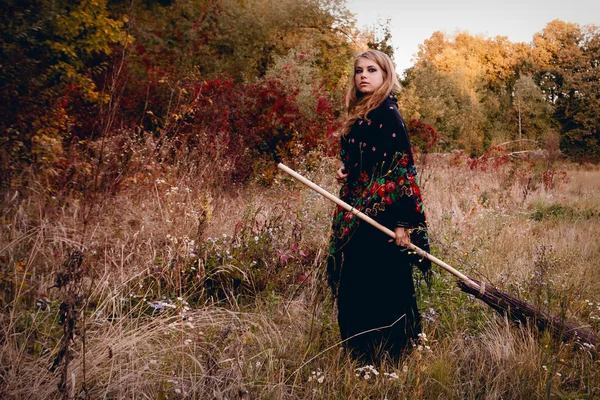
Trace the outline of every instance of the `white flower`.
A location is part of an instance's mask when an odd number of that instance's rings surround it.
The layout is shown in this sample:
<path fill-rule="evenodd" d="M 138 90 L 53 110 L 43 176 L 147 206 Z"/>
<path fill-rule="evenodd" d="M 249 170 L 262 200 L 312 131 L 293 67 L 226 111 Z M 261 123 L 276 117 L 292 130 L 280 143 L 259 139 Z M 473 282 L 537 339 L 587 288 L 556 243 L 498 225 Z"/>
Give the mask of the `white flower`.
<path fill-rule="evenodd" d="M 384 372 L 384 376 L 386 376 L 390 379 L 398 379 L 398 375 L 394 372 L 390 373 Z"/>
<path fill-rule="evenodd" d="M 323 383 L 325 378 L 323 373 L 319 370 L 315 371 L 311 371 L 311 377 L 310 375 L 308 381 L 310 382 L 314 380 L 315 380 L 319 383 Z"/>

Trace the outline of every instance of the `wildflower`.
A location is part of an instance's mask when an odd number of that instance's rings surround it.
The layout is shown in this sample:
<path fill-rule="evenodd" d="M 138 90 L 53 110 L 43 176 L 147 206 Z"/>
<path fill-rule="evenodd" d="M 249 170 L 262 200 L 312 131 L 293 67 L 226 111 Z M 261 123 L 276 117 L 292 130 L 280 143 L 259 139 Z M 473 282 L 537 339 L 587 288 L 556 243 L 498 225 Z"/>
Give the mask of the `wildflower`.
<path fill-rule="evenodd" d="M 376 368 L 371 365 L 366 365 L 368 366 L 358 368 L 356 369 L 357 373 L 355 375 L 360 378 L 362 376 L 363 379 L 368 380 L 371 378 L 371 375 L 375 376 L 375 377 L 379 375 L 379 373 Z"/>
<path fill-rule="evenodd" d="M 323 383 L 325 378 L 324 374 L 319 370 L 315 371 L 312 371 L 311 375 L 308 380 L 309 382 L 315 380 L 319 383 Z"/>
<path fill-rule="evenodd" d="M 165 304 L 162 302 L 158 301 L 154 303 L 150 302 L 147 302 L 148 305 L 154 309 L 159 311 L 163 311 L 164 309 Z"/>
<path fill-rule="evenodd" d="M 384 374 L 383 375 L 388 377 L 390 379 L 398 379 L 398 375 L 394 372 L 390 373 L 384 372 Z"/>

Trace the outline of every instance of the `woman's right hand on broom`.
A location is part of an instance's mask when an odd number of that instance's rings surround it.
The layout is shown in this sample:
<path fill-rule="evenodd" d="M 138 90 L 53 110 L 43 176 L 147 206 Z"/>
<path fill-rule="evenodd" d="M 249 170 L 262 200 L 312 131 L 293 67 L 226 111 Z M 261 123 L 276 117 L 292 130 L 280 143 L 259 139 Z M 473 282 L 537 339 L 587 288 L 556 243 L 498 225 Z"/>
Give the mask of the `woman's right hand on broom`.
<path fill-rule="evenodd" d="M 390 239 L 389 242 L 394 242 L 399 246 L 407 247 L 411 244 L 410 237 L 410 233 L 408 229 L 401 227 L 396 227 L 394 230 L 395 235 L 395 239 Z"/>
<path fill-rule="evenodd" d="M 342 165 L 336 172 L 336 179 L 339 184 L 343 184 L 345 181 L 348 175 L 348 173 L 346 173 L 345 169 Z"/>

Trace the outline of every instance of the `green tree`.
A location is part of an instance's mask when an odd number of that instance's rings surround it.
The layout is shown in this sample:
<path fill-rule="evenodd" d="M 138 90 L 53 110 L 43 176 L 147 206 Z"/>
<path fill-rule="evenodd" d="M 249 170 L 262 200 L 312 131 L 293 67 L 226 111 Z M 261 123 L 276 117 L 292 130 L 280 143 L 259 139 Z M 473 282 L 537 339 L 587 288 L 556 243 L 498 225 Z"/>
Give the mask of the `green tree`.
<path fill-rule="evenodd" d="M 370 49 L 378 50 L 388 55 L 392 60 L 394 57 L 394 51 L 393 47 L 391 43 L 392 37 L 390 25 L 392 20 L 388 19 L 385 22 L 377 21 L 375 28 L 371 31 L 367 33 L 369 37 L 367 43 L 367 47 Z"/>
<path fill-rule="evenodd" d="M 136 38 L 136 46 L 129 59 L 132 78 L 125 97 L 139 99 L 129 112 L 135 116 L 150 111 L 160 120 L 164 120 L 172 100 L 178 97 L 182 83 L 191 80 L 209 80 L 223 75 L 232 77 L 236 83 L 250 83 L 262 79 L 281 58 L 299 49 L 310 53 L 316 73 L 312 78 L 332 95 L 337 94 L 341 85 L 346 85 L 347 70 L 353 55 L 347 35 L 353 31 L 353 20 L 340 0 L 317 1 L 293 0 L 198 0 L 192 1 L 176 0 L 164 6 L 157 3 L 149 3 L 134 10 L 134 31 Z"/>
<path fill-rule="evenodd" d="M 401 93 L 400 99 L 404 114 L 407 119 L 420 119 L 425 123 L 433 126 L 441 136 L 440 145 L 442 149 L 447 150 L 459 147 L 473 154 L 482 150 L 482 139 L 481 133 L 482 110 L 478 102 L 463 90 L 463 78 L 460 70 L 455 73 L 442 72 L 433 66 L 426 63 L 423 63 L 406 73 L 405 88 Z"/>
<path fill-rule="evenodd" d="M 517 139 L 529 139 L 543 142 L 551 129 L 551 106 L 545 99 L 544 94 L 540 88 L 535 83 L 533 77 L 526 75 L 521 75 L 514 86 L 513 97 L 513 104 L 517 128 Z"/>
<path fill-rule="evenodd" d="M 0 71 L 0 98 L 2 118 L 0 128 L 3 132 L 0 148 L 3 163 L 0 167 L 7 177 L 11 169 L 20 168 L 19 161 L 28 163 L 34 161 L 39 165 L 48 166 L 61 157 L 64 143 L 69 140 L 74 131 L 91 108 L 108 100 L 94 81 L 103 74 L 113 45 L 125 44 L 128 40 L 123 30 L 124 21 L 111 18 L 106 8 L 106 0 L 58 1 L 42 0 L 38 1 L 5 1 L 0 4 L 0 8 L 3 18 L 0 22 L 0 44 L 2 64 Z"/>
<path fill-rule="evenodd" d="M 600 30 L 595 26 L 581 27 L 577 24 L 554 20 L 547 25 L 544 30 L 534 36 L 532 54 L 532 63 L 536 79 L 540 84 L 549 103 L 553 105 L 553 117 L 560 126 L 561 146 L 565 153 L 579 160 L 600 160 Z"/>

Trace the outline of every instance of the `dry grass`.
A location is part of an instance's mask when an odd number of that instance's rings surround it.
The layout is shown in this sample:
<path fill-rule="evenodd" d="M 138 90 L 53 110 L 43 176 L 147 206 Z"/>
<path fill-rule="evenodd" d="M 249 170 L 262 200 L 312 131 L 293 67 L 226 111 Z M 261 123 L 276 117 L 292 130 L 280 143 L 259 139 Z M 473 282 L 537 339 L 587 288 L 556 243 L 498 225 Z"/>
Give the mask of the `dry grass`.
<path fill-rule="evenodd" d="M 419 299 L 425 318 L 426 337 L 397 365 L 389 363 L 362 369 L 340 351 L 335 315 L 322 273 L 332 204 L 283 176 L 269 187 L 258 184 L 223 190 L 210 189 L 192 177 L 164 174 L 142 184 L 129 183 L 117 196 L 106 197 L 92 208 L 82 199 L 70 197 L 51 199 L 39 188 L 4 192 L 0 241 L 0 392 L 3 398 L 219 398 L 324 399 L 357 398 L 473 399 L 590 398 L 600 396 L 600 376 L 596 360 L 579 345 L 557 342 L 548 335 L 517 327 L 498 317 L 478 301 L 458 291 L 451 277 L 438 270 L 432 291 L 422 290 Z M 532 173 L 521 177 L 519 168 L 508 163 L 490 171 L 473 170 L 441 158 L 429 160 L 422 173 L 434 254 L 466 273 L 579 322 L 598 334 L 600 328 L 600 277 L 597 273 L 600 248 L 600 169 L 564 164 L 568 179 L 546 186 Z M 62 363 L 51 373 L 63 330 L 59 318 L 66 291 L 52 288 L 64 261 L 75 248 L 85 253 L 81 297 L 64 393 L 58 392 Z M 335 160 L 324 160 L 304 174 L 334 193 L 338 189 L 333 179 Z"/>

